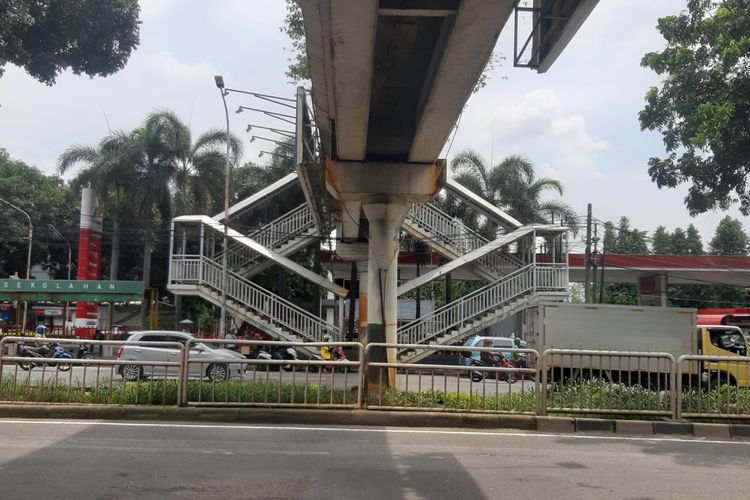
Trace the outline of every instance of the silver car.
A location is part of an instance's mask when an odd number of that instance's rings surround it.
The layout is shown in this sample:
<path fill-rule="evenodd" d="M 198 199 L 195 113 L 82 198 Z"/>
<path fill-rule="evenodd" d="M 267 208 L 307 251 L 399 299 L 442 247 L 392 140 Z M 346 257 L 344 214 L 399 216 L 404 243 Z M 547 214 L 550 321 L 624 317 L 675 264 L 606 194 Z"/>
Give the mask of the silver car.
<path fill-rule="evenodd" d="M 176 365 L 166 365 L 158 363 L 180 361 L 181 349 L 176 346 L 162 345 L 166 343 L 178 343 L 184 345 L 194 337 L 188 333 L 173 331 L 154 330 L 133 332 L 119 349 L 117 359 L 154 363 L 153 365 L 125 364 L 118 365 L 118 372 L 126 381 L 136 381 L 146 376 L 180 377 L 180 367 Z M 213 348 L 199 342 L 190 343 L 190 350 L 188 354 L 188 373 L 190 377 L 201 378 L 206 377 L 211 381 L 217 381 L 240 377 L 246 365 L 231 362 L 240 359 L 246 359 L 242 354 L 226 349 Z M 150 347 L 149 343 L 156 344 Z"/>

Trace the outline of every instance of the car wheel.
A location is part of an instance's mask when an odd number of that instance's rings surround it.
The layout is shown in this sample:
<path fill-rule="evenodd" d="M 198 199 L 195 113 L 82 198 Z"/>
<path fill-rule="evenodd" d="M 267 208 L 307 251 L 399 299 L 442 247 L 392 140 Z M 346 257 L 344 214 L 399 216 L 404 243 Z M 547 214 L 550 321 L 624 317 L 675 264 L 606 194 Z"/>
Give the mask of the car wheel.
<path fill-rule="evenodd" d="M 207 367 L 206 375 L 211 382 L 226 380 L 229 378 L 229 374 L 228 370 L 227 365 L 223 364 L 212 364 Z"/>
<path fill-rule="evenodd" d="M 139 380 L 143 377 L 143 370 L 141 366 L 137 365 L 125 365 L 122 370 L 122 377 L 127 381 L 131 382 Z"/>

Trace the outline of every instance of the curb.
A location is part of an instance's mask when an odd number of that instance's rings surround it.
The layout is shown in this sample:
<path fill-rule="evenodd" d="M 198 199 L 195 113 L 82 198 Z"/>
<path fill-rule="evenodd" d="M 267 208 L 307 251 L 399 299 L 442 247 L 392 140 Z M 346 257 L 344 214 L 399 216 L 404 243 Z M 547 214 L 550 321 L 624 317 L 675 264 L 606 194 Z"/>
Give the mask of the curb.
<path fill-rule="evenodd" d="M 560 434 L 586 433 L 602 436 L 610 435 L 639 436 L 685 436 L 716 440 L 750 439 L 750 425 L 694 423 L 685 421 L 660 421 L 618 420 L 481 413 L 463 413 L 404 411 L 382 411 L 351 409 L 302 409 L 253 407 L 249 408 L 177 407 L 126 406 L 105 405 L 0 404 L 0 418 L 102 420 L 137 420 L 260 424 L 353 425 L 383 427 L 414 427 L 521 430 Z"/>

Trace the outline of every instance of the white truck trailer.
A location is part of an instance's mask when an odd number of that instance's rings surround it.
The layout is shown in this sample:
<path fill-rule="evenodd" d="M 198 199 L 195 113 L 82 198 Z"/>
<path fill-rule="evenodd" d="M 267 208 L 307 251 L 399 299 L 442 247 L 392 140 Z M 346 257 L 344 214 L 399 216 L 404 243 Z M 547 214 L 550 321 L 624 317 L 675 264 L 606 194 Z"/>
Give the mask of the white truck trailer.
<path fill-rule="evenodd" d="M 696 326 L 696 313 L 695 309 L 589 304 L 541 303 L 533 317 L 532 333 L 527 340 L 528 346 L 541 354 L 548 349 L 628 352 L 635 353 L 668 353 L 675 361 L 684 354 L 699 354 L 727 357 L 743 357 L 748 355 L 748 346 L 739 329 L 731 326 Z M 668 357 L 649 357 L 645 355 L 617 356 L 559 354 L 548 356 L 547 365 L 554 377 L 579 376 L 588 372 L 592 376 L 623 380 L 627 377 L 640 383 L 644 375 L 665 380 L 670 370 Z M 682 375 L 686 377 L 714 378 L 747 387 L 750 382 L 750 365 L 737 359 L 737 362 L 704 362 L 685 363 Z"/>

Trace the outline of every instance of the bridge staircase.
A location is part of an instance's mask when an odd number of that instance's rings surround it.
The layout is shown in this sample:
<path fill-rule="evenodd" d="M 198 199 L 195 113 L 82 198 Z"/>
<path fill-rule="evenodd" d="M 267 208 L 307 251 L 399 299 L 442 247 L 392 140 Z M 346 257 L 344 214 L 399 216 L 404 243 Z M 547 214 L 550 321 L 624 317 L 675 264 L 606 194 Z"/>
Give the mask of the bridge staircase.
<path fill-rule="evenodd" d="M 425 203 L 414 203 L 403 223 L 402 228 L 413 237 L 429 246 L 438 253 L 450 260 L 455 260 L 488 244 L 489 240 L 477 232 L 469 228 L 459 220 L 450 216 L 431 204 Z M 515 271 L 523 266 L 523 262 L 507 252 L 507 248 L 502 248 L 483 255 L 469 264 L 471 271 L 479 278 L 490 282 Z"/>
<path fill-rule="evenodd" d="M 255 283 L 239 272 L 265 265 L 264 261 L 279 265 L 320 287 L 334 293 L 339 299 L 339 307 L 343 312 L 343 299 L 348 291 L 290 260 L 281 254 L 228 227 L 231 254 L 227 255 L 227 271 L 225 287 L 222 269 L 222 254 L 216 251 L 222 247 L 224 224 L 206 216 L 183 216 L 173 219 L 174 228 L 168 287 L 174 294 L 198 296 L 220 307 L 222 300 L 222 288 L 226 294 L 226 307 L 229 312 L 244 319 L 279 340 L 321 342 L 326 334 L 338 339 L 341 332 L 340 327 L 327 322 L 286 299 L 277 295 Z M 275 247 L 291 252 L 290 248 L 309 237 L 309 230 L 300 230 L 295 237 L 287 237 Z M 264 236 L 272 232 L 270 228 L 280 228 L 278 219 L 254 234 Z M 264 240 L 279 243 L 280 239 Z"/>
<path fill-rule="evenodd" d="M 473 334 L 542 301 L 563 300 L 568 297 L 568 271 L 567 264 L 535 264 L 524 266 L 473 292 L 399 328 L 397 332 L 398 342 L 402 344 L 452 345 L 463 340 Z M 408 349 L 399 349 L 397 358 L 402 362 L 415 362 L 428 356 L 432 351 Z"/>

